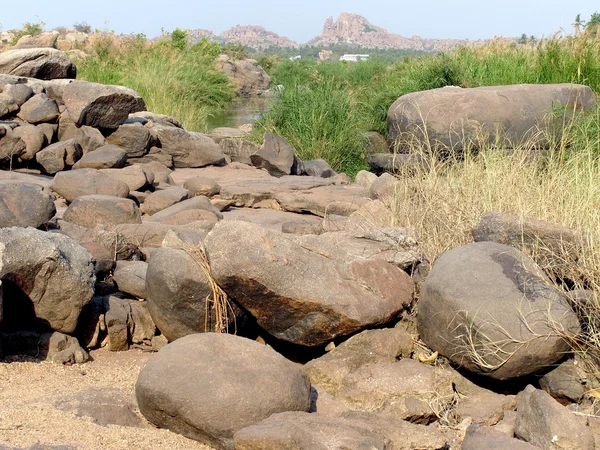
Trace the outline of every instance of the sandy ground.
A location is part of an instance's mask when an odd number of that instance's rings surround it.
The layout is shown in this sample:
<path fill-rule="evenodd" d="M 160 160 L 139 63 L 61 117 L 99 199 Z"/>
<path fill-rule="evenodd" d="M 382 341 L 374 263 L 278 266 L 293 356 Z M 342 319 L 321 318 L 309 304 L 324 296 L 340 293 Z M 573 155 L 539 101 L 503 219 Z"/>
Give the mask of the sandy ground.
<path fill-rule="evenodd" d="M 82 365 L 64 366 L 46 362 L 37 362 L 31 359 L 8 363 L 0 362 L 0 449 L 19 449 L 56 447 L 61 446 L 69 450 L 107 449 L 112 450 L 150 449 L 154 450 L 161 449 L 209 450 L 211 448 L 168 431 L 156 429 L 143 420 L 144 429 L 114 425 L 102 426 L 97 424 L 92 418 L 78 415 L 72 411 L 65 411 L 57 407 L 57 399 L 67 398 L 98 390 L 108 390 L 129 400 L 134 400 L 134 388 L 139 371 L 151 354 L 132 349 L 127 352 L 113 353 L 103 350 L 90 352 L 94 360 Z"/>

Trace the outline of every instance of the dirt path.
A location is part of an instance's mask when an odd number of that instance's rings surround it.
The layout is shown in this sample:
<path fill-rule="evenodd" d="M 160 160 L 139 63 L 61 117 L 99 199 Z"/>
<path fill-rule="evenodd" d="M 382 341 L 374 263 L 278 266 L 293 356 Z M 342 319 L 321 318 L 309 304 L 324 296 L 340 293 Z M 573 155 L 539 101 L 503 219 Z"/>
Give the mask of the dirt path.
<path fill-rule="evenodd" d="M 91 353 L 94 360 L 83 365 L 65 366 L 44 362 L 36 362 L 32 359 L 22 359 L 8 363 L 0 363 L 0 449 L 27 449 L 39 443 L 36 448 L 51 448 L 55 446 L 65 450 L 85 450 L 100 449 L 107 450 L 155 449 L 209 450 L 210 448 L 169 431 L 156 429 L 127 410 L 134 422 L 139 420 L 144 428 L 138 428 L 114 425 L 100 426 L 93 418 L 80 415 L 69 409 L 75 399 L 92 399 L 90 403 L 99 403 L 92 394 L 97 393 L 120 399 L 126 403 L 134 401 L 134 387 L 139 371 L 150 355 L 136 350 L 118 353 L 98 350 Z"/>

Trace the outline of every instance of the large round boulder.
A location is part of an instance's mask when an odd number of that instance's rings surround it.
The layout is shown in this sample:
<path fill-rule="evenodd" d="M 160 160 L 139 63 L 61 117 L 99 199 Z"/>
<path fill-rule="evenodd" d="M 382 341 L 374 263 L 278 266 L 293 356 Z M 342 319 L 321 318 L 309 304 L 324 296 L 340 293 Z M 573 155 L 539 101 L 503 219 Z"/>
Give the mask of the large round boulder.
<path fill-rule="evenodd" d="M 485 375 L 493 379 L 504 380 L 530 375 L 559 361 L 570 349 L 568 338 L 580 332 L 578 318 L 569 306 L 564 295 L 553 286 L 548 278 L 531 258 L 511 247 L 493 242 L 478 242 L 454 249 L 442 255 L 437 261 L 424 283 L 421 293 L 417 318 L 420 336 L 429 347 L 469 371 Z"/>
<path fill-rule="evenodd" d="M 42 186 L 28 183 L 9 183 L 0 183 L 0 228 L 17 226 L 22 227 L 30 227 L 37 228 L 51 219 L 56 212 L 55 204 L 51 196 L 43 190 Z"/>
<path fill-rule="evenodd" d="M 543 147 L 549 145 L 547 133 L 543 133 L 553 124 L 560 124 L 560 129 L 551 130 L 559 133 L 562 129 L 562 120 L 551 121 L 551 115 L 557 111 L 570 113 L 589 108 L 596 104 L 596 96 L 590 87 L 572 84 L 525 85 L 517 85 L 481 87 L 465 89 L 457 87 L 447 87 L 402 95 L 389 109 L 387 119 L 389 147 L 405 154 L 417 142 L 430 148 L 461 151 L 472 146 L 479 147 L 483 145 L 500 146 L 505 149 L 526 143 Z"/>
<path fill-rule="evenodd" d="M 29 228 L 15 228 L 0 229 L 0 276 L 4 291 L 4 323 L 15 327 L 22 324 L 30 324 L 34 320 L 51 329 L 65 333 L 71 333 L 75 331 L 80 311 L 91 299 L 95 280 L 93 264 L 89 252 L 70 238 L 61 234 L 44 232 Z"/>
<path fill-rule="evenodd" d="M 168 345 L 151 358 L 141 371 L 135 389 L 140 411 L 151 423 L 220 449 L 234 449 L 233 436 L 235 432 L 263 420 L 276 413 L 288 411 L 309 411 L 311 386 L 301 367 L 288 360 L 270 348 L 257 342 L 231 335 L 214 333 L 205 333 L 186 336 Z"/>

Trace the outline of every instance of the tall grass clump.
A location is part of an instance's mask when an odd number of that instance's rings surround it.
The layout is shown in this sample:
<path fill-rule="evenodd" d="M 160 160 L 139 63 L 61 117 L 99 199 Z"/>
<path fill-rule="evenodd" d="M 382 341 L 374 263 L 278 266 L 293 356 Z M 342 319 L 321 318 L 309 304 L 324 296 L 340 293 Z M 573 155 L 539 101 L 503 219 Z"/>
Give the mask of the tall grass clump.
<path fill-rule="evenodd" d="M 144 99 L 149 110 L 176 117 L 190 130 L 202 131 L 206 130 L 206 119 L 212 108 L 219 108 L 231 102 L 234 97 L 234 90 L 226 75 L 213 66 L 214 59 L 220 50 L 209 43 L 202 42 L 191 48 L 181 47 L 181 40 L 165 41 L 158 43 L 150 43 L 141 35 L 131 39 L 118 39 L 110 33 L 98 33 L 92 42 L 92 55 L 78 63 L 78 74 L 80 78 L 89 81 L 127 86 L 137 91 Z"/>

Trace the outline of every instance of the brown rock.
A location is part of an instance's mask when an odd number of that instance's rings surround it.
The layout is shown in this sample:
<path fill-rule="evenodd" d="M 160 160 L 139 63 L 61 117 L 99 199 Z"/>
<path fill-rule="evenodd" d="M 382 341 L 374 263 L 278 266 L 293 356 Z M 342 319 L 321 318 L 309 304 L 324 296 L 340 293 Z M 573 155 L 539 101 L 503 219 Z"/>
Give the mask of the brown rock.
<path fill-rule="evenodd" d="M 141 224 L 141 218 L 139 210 L 135 203 L 129 199 L 105 195 L 84 195 L 76 198 L 69 206 L 64 214 L 64 221 L 71 222 L 89 228 L 93 228 L 97 225 L 101 225 L 112 226 L 120 224 Z"/>
<path fill-rule="evenodd" d="M 79 169 L 66 172 L 57 173 L 51 185 L 52 190 L 64 198 L 69 202 L 80 196 L 87 195 L 107 195 L 125 198 L 129 195 L 129 186 L 123 182 L 116 180 L 97 170 L 93 169 Z"/>

